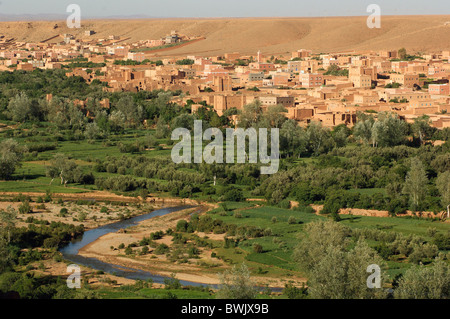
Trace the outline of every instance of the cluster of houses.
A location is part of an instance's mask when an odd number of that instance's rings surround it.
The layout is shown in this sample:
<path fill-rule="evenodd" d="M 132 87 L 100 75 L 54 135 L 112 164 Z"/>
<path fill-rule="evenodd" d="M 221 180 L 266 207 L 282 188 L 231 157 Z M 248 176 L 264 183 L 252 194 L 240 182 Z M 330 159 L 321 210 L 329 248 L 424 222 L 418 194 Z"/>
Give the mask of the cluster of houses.
<path fill-rule="evenodd" d="M 150 40 L 128 43 L 114 35 L 106 39 L 92 39 L 93 32 L 85 35 L 89 39 L 77 39 L 69 35 L 62 35 L 55 40 L 36 43 L 21 43 L 0 37 L 0 70 L 61 69 L 75 59 L 82 57 L 85 61 L 92 62 L 93 68 L 82 67 L 69 69 L 66 76 L 82 76 L 88 83 L 97 80 L 106 83 L 104 90 L 111 92 L 154 90 L 180 90 L 186 94 L 176 98 L 176 102 L 183 105 L 189 102 L 194 113 L 206 102 L 220 115 L 232 108 L 240 109 L 258 99 L 264 108 L 279 104 L 286 108 L 288 117 L 297 121 L 302 125 L 307 125 L 312 121 L 320 121 L 324 126 L 333 127 L 342 124 L 350 126 L 355 124 L 358 111 L 376 113 L 386 111 L 397 113 L 405 121 L 412 122 L 416 118 L 425 115 L 429 116 L 434 127 L 441 128 L 450 127 L 450 51 L 422 54 L 418 56 L 400 56 L 398 51 L 360 52 L 345 52 L 322 54 L 315 54 L 310 50 L 302 49 L 288 54 L 273 56 L 257 52 L 253 55 L 246 55 L 235 52 L 210 57 L 198 56 L 170 57 L 170 50 L 159 56 L 145 48 L 157 47 L 180 42 L 181 38 L 175 31 L 160 40 Z M 137 63 L 114 63 L 118 60 L 126 61 L 131 60 Z"/>

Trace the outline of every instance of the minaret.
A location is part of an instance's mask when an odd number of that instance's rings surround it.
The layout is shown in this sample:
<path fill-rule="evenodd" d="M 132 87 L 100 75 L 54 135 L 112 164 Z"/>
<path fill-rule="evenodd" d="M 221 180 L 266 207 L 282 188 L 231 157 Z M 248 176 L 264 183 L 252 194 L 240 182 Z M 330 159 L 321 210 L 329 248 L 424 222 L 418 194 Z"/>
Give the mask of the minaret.
<path fill-rule="evenodd" d="M 257 54 L 257 62 L 260 63 L 261 61 L 261 51 L 259 50 Z"/>

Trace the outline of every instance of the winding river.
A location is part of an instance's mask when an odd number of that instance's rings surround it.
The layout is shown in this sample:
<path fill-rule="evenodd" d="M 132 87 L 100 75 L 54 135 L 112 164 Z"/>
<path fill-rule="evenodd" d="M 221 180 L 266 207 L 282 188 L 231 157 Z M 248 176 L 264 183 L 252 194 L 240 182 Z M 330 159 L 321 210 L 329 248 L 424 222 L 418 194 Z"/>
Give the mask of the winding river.
<path fill-rule="evenodd" d="M 164 279 L 169 278 L 164 276 L 153 274 L 147 271 L 121 266 L 100 261 L 96 258 L 86 257 L 79 255 L 79 250 L 89 244 L 101 237 L 109 233 L 114 233 L 120 230 L 136 225 L 141 222 L 158 216 L 163 216 L 170 213 L 191 207 L 193 206 L 181 206 L 177 207 L 163 208 L 150 212 L 152 213 L 145 214 L 121 221 L 102 226 L 85 232 L 82 237 L 60 249 L 60 251 L 65 259 L 70 261 L 76 264 L 85 266 L 108 273 L 134 280 L 145 280 L 152 279 L 154 283 L 164 283 Z M 217 285 L 208 285 L 200 283 L 180 280 L 181 285 L 200 286 L 208 286 L 212 288 L 217 288 Z"/>

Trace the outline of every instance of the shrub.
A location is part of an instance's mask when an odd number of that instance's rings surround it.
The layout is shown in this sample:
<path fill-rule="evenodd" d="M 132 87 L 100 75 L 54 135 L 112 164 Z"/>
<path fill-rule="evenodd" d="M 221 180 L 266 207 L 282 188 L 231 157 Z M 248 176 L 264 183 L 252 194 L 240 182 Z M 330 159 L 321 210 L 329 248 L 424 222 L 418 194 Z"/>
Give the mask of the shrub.
<path fill-rule="evenodd" d="M 127 255 L 131 255 L 133 253 L 133 249 L 129 246 L 125 249 L 125 254 Z"/>
<path fill-rule="evenodd" d="M 256 253 L 262 253 L 263 251 L 263 249 L 262 245 L 256 243 L 254 244 L 253 245 L 253 251 Z"/>
<path fill-rule="evenodd" d="M 305 286 L 305 284 L 303 284 L 302 288 L 298 288 L 293 285 L 294 284 L 288 283 L 286 285 L 285 283 L 285 288 L 283 290 L 283 294 L 287 296 L 289 300 L 290 299 L 302 299 L 306 298 L 307 294 L 307 289 Z"/>
<path fill-rule="evenodd" d="M 68 212 L 67 208 L 61 208 L 59 214 L 60 217 L 66 217 L 68 213 Z"/>
<path fill-rule="evenodd" d="M 148 253 L 149 252 L 149 248 L 146 246 L 144 246 L 141 251 L 141 254 L 144 255 Z"/>
<path fill-rule="evenodd" d="M 179 220 L 177 223 L 176 227 L 176 231 L 185 232 L 186 232 L 188 226 L 188 222 L 185 220 Z"/>
<path fill-rule="evenodd" d="M 19 207 L 19 213 L 24 214 L 29 214 L 33 212 L 28 200 L 25 200 Z"/>
<path fill-rule="evenodd" d="M 155 251 L 155 254 L 160 255 L 164 254 L 168 252 L 169 252 L 170 248 L 165 244 L 163 243 L 159 245 L 158 246 Z"/>

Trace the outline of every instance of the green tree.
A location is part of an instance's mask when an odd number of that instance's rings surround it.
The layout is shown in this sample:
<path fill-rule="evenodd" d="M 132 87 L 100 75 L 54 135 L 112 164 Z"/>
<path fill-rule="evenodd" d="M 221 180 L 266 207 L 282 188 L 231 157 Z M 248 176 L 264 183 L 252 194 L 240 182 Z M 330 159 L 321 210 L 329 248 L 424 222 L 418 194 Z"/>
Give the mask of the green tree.
<path fill-rule="evenodd" d="M 69 183 L 80 181 L 83 174 L 79 166 L 73 160 L 69 160 L 67 156 L 63 154 L 56 154 L 51 162 L 51 166 L 47 166 L 47 176 L 52 178 L 51 184 L 54 178 L 60 177 L 61 181 L 61 185 L 65 186 Z"/>
<path fill-rule="evenodd" d="M 350 241 L 348 237 L 350 231 L 345 227 L 338 223 L 329 220 L 312 222 L 305 226 L 305 232 L 300 242 L 294 251 L 294 258 L 299 264 L 301 269 L 305 271 L 308 277 L 308 292 L 312 298 L 325 299 L 339 299 L 384 298 L 386 295 L 383 289 L 379 288 L 370 289 L 367 284 L 367 280 L 370 274 L 367 272 L 368 266 L 373 265 L 384 266 L 382 260 L 373 249 L 370 248 L 365 241 L 359 240 L 354 248 L 349 250 Z M 387 278 L 382 272 L 381 274 L 381 285 Z"/>
<path fill-rule="evenodd" d="M 325 221 L 319 220 L 321 221 L 312 222 L 305 225 L 305 233 L 300 238 L 300 242 L 294 250 L 293 256 L 303 270 L 307 271 L 313 268 L 326 254 L 327 248 L 335 246 L 342 250 L 349 244 L 348 235 L 348 230 L 340 224 L 329 220 Z"/>
<path fill-rule="evenodd" d="M 124 116 L 127 123 L 132 126 L 137 124 L 141 122 L 143 120 L 144 116 L 144 110 L 142 106 L 143 105 L 136 105 L 131 95 L 127 95 L 122 97 L 121 97 L 117 103 L 117 107 L 116 105 L 117 110 L 121 112 Z"/>
<path fill-rule="evenodd" d="M 21 122 L 25 122 L 27 120 L 31 119 L 35 114 L 34 105 L 33 101 L 29 98 L 25 92 L 22 92 L 11 99 L 8 105 L 7 109 L 10 116 L 13 121 Z"/>
<path fill-rule="evenodd" d="M 426 266 L 422 265 L 413 267 L 407 270 L 399 282 L 398 288 L 395 290 L 394 294 L 395 298 L 402 299 L 450 299 L 450 265 L 444 261 L 438 258 L 433 263 L 431 266 Z"/>
<path fill-rule="evenodd" d="M 375 122 L 373 116 L 362 116 L 362 113 L 358 113 L 358 120 L 353 129 L 354 136 L 360 139 L 365 143 L 367 144 L 371 143 L 374 144 L 374 141 L 372 139 L 372 134 L 373 126 Z"/>
<path fill-rule="evenodd" d="M 219 276 L 221 283 L 221 287 L 216 296 L 219 299 L 256 299 L 257 292 L 254 287 L 254 283 L 251 279 L 250 272 L 247 267 L 244 263 L 239 267 L 233 266 L 232 270 L 228 270 Z"/>
<path fill-rule="evenodd" d="M 92 123 L 88 123 L 86 126 L 84 134 L 87 140 L 91 141 L 91 142 L 100 137 L 102 132 L 101 131 L 97 124 L 94 122 Z"/>
<path fill-rule="evenodd" d="M 287 119 L 285 113 L 287 113 L 288 112 L 286 108 L 282 105 L 272 105 L 274 106 L 269 106 L 263 116 L 266 118 L 268 123 L 270 123 L 270 127 L 275 128 L 281 128 L 283 124 Z"/>
<path fill-rule="evenodd" d="M 170 129 L 169 127 L 163 118 L 159 118 L 156 125 L 155 137 L 158 138 L 166 138 L 168 137 L 170 133 Z"/>
<path fill-rule="evenodd" d="M 434 131 L 431 125 L 432 122 L 429 116 L 423 115 L 424 116 L 414 119 L 414 122 L 411 127 L 413 132 L 419 139 L 422 145 L 423 144 L 431 137 L 434 132 Z"/>
<path fill-rule="evenodd" d="M 407 52 L 405 48 L 402 48 L 398 50 L 398 58 L 402 60 L 406 60 L 407 56 Z"/>
<path fill-rule="evenodd" d="M 15 170 L 19 165 L 24 153 L 27 149 L 24 147 L 20 146 L 18 142 L 12 139 L 7 139 L 0 142 L 0 179 L 10 179 Z"/>
<path fill-rule="evenodd" d="M 296 120 L 289 119 L 282 124 L 280 131 L 280 149 L 285 155 L 290 156 L 295 156 L 299 157 L 306 152 L 307 146 L 307 138 L 305 130 L 302 127 L 298 126 Z"/>
<path fill-rule="evenodd" d="M 361 239 L 354 249 L 348 252 L 336 246 L 332 246 L 327 249 L 326 254 L 310 272 L 308 283 L 309 287 L 308 292 L 312 298 L 321 299 L 364 299 L 383 298 L 387 296 L 382 288 L 368 288 L 367 281 L 369 274 L 367 271 L 368 266 L 373 265 L 382 265 L 382 260 L 373 249 L 372 249 Z M 381 278 L 386 277 L 385 274 L 381 274 Z"/>
<path fill-rule="evenodd" d="M 239 112 L 239 119 L 238 123 L 239 127 L 245 128 L 246 129 L 251 127 L 255 127 L 260 120 L 261 120 L 263 113 L 261 106 L 261 102 L 258 100 L 256 100 L 250 103 L 251 104 L 244 105 L 243 110 Z"/>
<path fill-rule="evenodd" d="M 410 206 L 412 210 L 417 210 L 422 208 L 422 204 L 427 194 L 427 190 L 428 180 L 425 169 L 422 162 L 417 156 L 411 159 L 410 169 L 406 176 L 405 183 L 403 190 L 405 194 L 409 195 L 410 202 Z"/>
<path fill-rule="evenodd" d="M 436 181 L 436 186 L 441 196 L 441 203 L 444 208 L 448 205 L 450 205 L 450 171 L 448 171 L 438 174 Z"/>
<path fill-rule="evenodd" d="M 321 122 L 312 121 L 309 125 L 306 131 L 306 136 L 308 143 L 310 151 L 312 152 L 314 156 L 318 156 L 321 153 L 326 152 L 332 147 L 329 142 L 333 143 L 331 138 L 329 129 L 323 127 Z"/>
<path fill-rule="evenodd" d="M 1 226 L 0 231 L 0 236 L 6 238 L 8 243 L 10 243 L 11 239 L 11 232 L 15 227 L 17 215 L 17 212 L 13 207 L 9 206 L 4 210 L 0 210 L 0 222 Z"/>
<path fill-rule="evenodd" d="M 400 144 L 404 142 L 408 131 L 408 127 L 407 123 L 402 120 L 397 116 L 390 113 L 378 113 L 378 120 L 374 124 L 372 128 L 372 139 L 374 143 L 374 146 L 395 146 Z"/>

